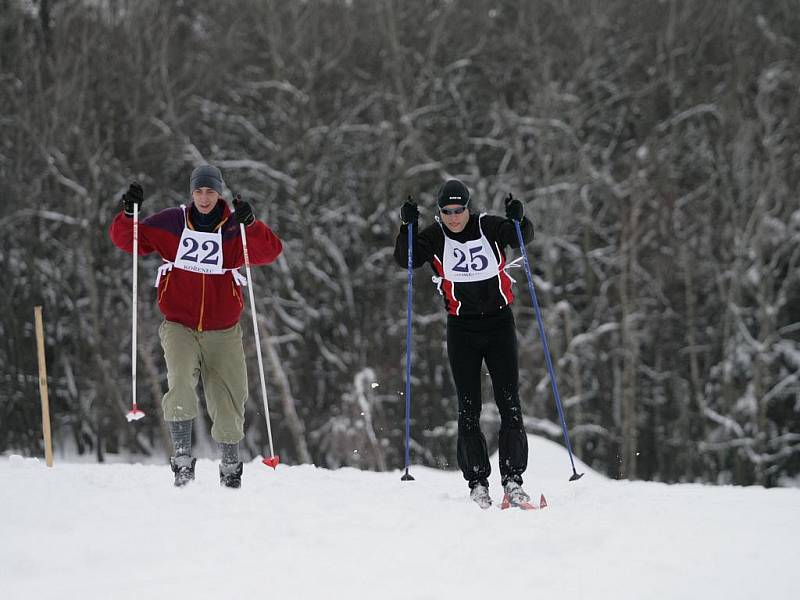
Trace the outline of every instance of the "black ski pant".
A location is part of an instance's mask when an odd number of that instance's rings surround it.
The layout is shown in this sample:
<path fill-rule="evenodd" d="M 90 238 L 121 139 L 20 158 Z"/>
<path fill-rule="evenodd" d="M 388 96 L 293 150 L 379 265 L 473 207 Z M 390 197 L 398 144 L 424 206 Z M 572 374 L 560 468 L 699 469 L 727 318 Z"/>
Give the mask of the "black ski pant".
<path fill-rule="evenodd" d="M 486 442 L 480 427 L 482 365 L 484 361 L 491 377 L 495 402 L 500 412 L 499 457 L 501 479 L 504 485 L 509 478 L 522 483 L 522 475 L 527 468 L 528 446 L 523 424 L 518 391 L 518 362 L 515 324 L 511 308 L 506 308 L 492 315 L 472 316 L 449 316 L 447 323 L 447 345 L 449 360 L 458 398 L 458 427 L 457 460 L 464 477 L 472 487 L 479 482 L 487 480 L 491 472 Z"/>

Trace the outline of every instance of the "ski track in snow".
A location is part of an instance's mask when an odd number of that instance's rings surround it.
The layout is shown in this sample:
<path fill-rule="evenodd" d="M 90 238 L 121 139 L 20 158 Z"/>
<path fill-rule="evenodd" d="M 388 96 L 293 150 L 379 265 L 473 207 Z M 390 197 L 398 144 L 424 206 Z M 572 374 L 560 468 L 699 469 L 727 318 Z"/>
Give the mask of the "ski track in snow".
<path fill-rule="evenodd" d="M 800 580 L 794 572 L 800 558 L 800 489 L 665 484 L 608 480 L 578 463 L 585 476 L 577 482 L 567 482 L 572 470 L 565 449 L 551 442 L 530 436 L 531 454 L 524 487 L 536 498 L 544 491 L 550 506 L 543 511 L 499 510 L 501 491 L 495 454 L 490 488 L 496 506 L 483 512 L 468 499 L 468 490 L 460 474 L 412 466 L 415 482 L 400 482 L 400 472 L 375 473 L 346 468 L 333 471 L 306 465 L 269 469 L 256 460 L 246 465 L 241 490 L 220 489 L 216 461 L 198 459 L 196 481 L 183 489 L 173 488 L 168 465 L 57 463 L 52 470 L 36 459 L 0 456 L 0 599 L 28 599 L 255 598 L 486 599 L 492 597 L 626 599 L 726 598 L 800 599 Z"/>

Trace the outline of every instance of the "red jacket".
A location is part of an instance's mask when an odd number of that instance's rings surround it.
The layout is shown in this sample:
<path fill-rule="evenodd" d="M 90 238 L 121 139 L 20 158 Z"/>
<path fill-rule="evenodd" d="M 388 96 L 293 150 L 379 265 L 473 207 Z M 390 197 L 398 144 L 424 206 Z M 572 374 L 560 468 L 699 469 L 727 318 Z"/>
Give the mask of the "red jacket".
<path fill-rule="evenodd" d="M 220 275 L 210 275 L 188 271 L 175 267 L 160 278 L 158 289 L 158 305 L 165 318 L 199 331 L 227 329 L 235 325 L 239 320 L 244 303 L 242 290 L 236 283 L 230 270 Z M 165 261 L 174 262 L 185 223 L 191 228 L 190 207 L 186 208 L 186 222 L 180 206 L 163 210 L 139 222 L 139 256 L 157 252 Z M 282 252 L 282 241 L 262 222 L 257 220 L 246 228 L 248 251 L 251 266 L 272 263 Z M 244 257 L 239 226 L 226 203 L 220 199 L 223 204 L 222 220 L 216 229 L 222 232 L 223 268 L 228 269 L 244 266 Z M 133 220 L 121 211 L 112 222 L 109 231 L 112 242 L 121 249 L 133 253 Z"/>

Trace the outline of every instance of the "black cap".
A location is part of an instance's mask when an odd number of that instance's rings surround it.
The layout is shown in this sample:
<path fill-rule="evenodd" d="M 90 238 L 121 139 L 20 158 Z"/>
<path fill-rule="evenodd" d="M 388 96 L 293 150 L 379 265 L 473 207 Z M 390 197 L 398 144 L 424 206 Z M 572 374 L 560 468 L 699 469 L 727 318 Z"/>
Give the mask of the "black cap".
<path fill-rule="evenodd" d="M 223 181 L 221 173 L 219 169 L 211 165 L 202 165 L 195 168 L 192 172 L 190 179 L 190 194 L 195 190 L 199 188 L 206 187 L 211 188 L 222 196 L 223 190 Z"/>
<path fill-rule="evenodd" d="M 440 189 L 437 195 L 437 203 L 439 208 L 449 205 L 457 204 L 458 205 L 467 205 L 470 199 L 470 194 L 469 190 L 465 184 L 459 180 L 455 179 L 450 179 Z"/>

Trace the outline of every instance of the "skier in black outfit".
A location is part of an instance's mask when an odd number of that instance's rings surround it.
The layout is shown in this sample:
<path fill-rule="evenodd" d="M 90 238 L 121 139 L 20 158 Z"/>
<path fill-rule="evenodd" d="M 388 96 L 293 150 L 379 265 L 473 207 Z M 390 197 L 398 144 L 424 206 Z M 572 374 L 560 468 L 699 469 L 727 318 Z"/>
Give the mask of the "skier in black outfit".
<path fill-rule="evenodd" d="M 401 207 L 402 224 L 396 240 L 394 255 L 398 265 L 408 267 L 408 225 L 413 223 L 413 268 L 429 263 L 435 274 L 434 278 L 447 310 L 447 351 L 458 398 L 458 427 L 457 460 L 464 477 L 469 483 L 471 498 L 484 509 L 492 505 L 488 490 L 488 478 L 491 471 L 485 437 L 480 429 L 481 395 L 481 363 L 485 361 L 492 380 L 495 400 L 501 416 L 499 452 L 502 485 L 511 505 L 530 500 L 522 488 L 522 476 L 527 466 L 528 449 L 518 394 L 518 362 L 515 323 L 510 305 L 513 301 L 510 278 L 506 273 L 505 247 L 519 248 L 514 221 L 519 221 L 526 246 L 533 239 L 533 225 L 524 215 L 523 203 L 509 195 L 506 201 L 506 217 L 469 213 L 470 192 L 462 181 L 451 179 L 442 186 L 437 195 L 438 214 L 435 222 L 421 231 L 417 231 L 419 213 L 417 205 L 410 199 Z"/>

